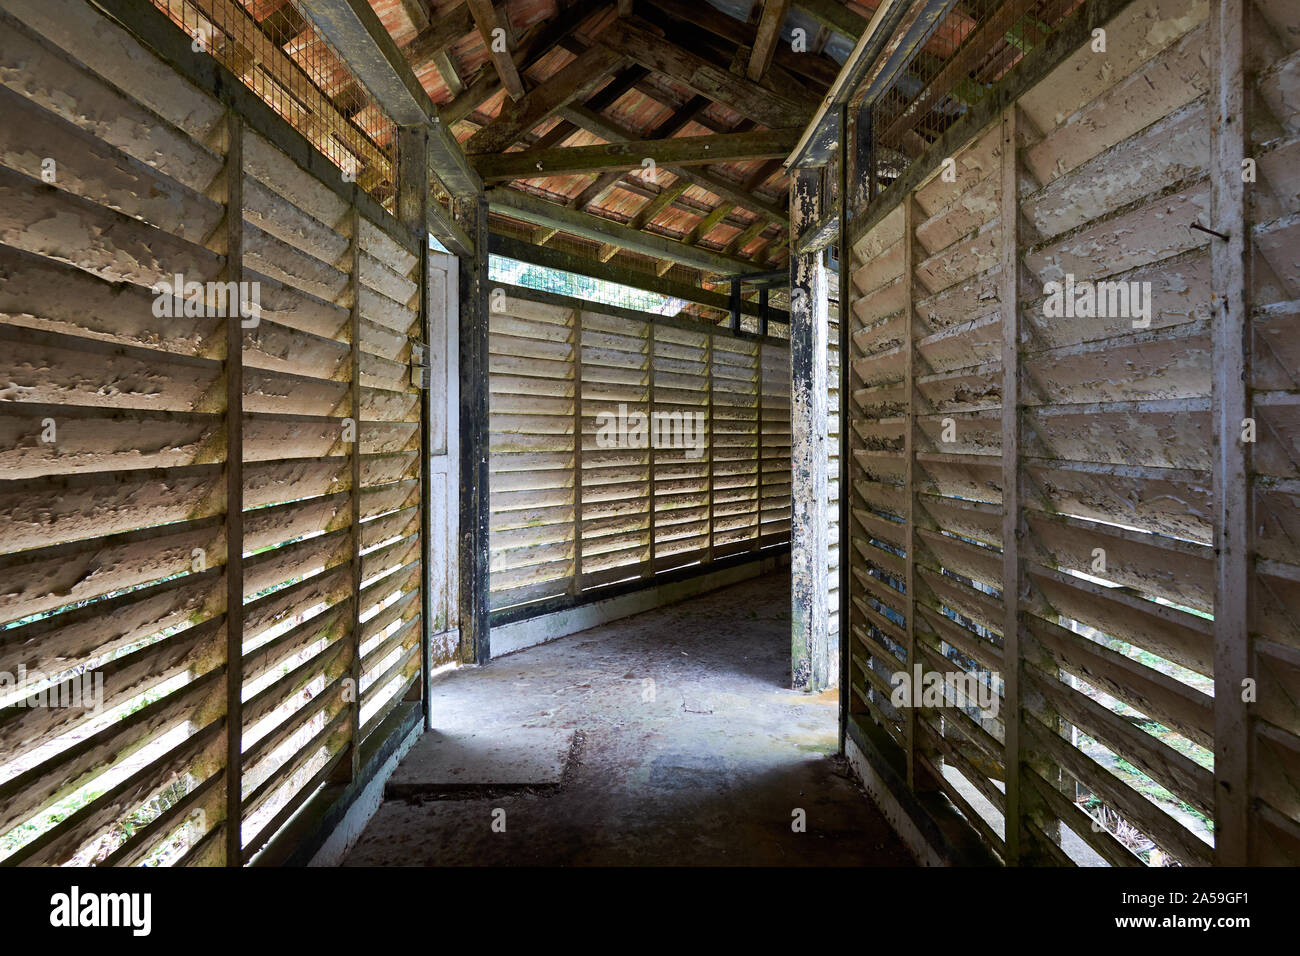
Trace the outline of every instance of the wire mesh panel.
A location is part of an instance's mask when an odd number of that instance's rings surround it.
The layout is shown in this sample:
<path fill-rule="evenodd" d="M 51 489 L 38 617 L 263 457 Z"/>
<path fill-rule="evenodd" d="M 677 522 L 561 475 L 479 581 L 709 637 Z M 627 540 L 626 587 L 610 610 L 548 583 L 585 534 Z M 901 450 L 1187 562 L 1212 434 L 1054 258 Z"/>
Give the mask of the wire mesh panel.
<path fill-rule="evenodd" d="M 924 154 L 959 117 L 985 101 L 993 87 L 1029 53 L 1041 48 L 1059 24 L 1080 5 L 1081 0 L 978 0 L 954 5 L 915 54 L 873 104 L 872 129 L 878 186 L 882 188 L 897 179 L 914 160 Z"/>
<path fill-rule="evenodd" d="M 246 0 L 153 0 L 154 4 L 192 37 L 196 55 L 210 54 L 336 165 L 341 175 L 392 208 L 394 185 L 395 127 L 351 73 L 342 59 L 315 30 L 297 2 L 265 4 Z"/>

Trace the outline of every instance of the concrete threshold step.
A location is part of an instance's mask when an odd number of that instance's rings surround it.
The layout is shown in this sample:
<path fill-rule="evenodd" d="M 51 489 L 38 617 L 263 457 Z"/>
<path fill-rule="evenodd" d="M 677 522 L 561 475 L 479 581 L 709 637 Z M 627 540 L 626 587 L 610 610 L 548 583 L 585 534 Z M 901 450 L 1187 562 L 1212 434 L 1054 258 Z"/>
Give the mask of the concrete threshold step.
<path fill-rule="evenodd" d="M 385 785 L 385 796 L 391 799 L 407 799 L 415 797 L 470 796 L 513 790 L 554 790 L 560 787 L 573 750 L 576 731 L 550 728 L 507 727 L 473 731 L 433 730 L 425 733 L 412 747 Z"/>

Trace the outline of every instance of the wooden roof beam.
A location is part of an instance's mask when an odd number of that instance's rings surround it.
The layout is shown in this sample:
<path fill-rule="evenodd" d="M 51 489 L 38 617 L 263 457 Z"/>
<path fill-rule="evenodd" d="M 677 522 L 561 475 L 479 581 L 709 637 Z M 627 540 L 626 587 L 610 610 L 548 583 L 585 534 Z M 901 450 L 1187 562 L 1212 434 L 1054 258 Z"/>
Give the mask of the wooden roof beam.
<path fill-rule="evenodd" d="M 649 74 L 645 68 L 634 65 L 623 70 L 608 84 L 587 100 L 585 105 L 589 108 L 598 111 L 613 104 L 625 94 L 637 86 Z M 580 130 L 577 126 L 562 118 L 556 125 L 533 144 L 533 148 L 546 149 L 559 146 L 562 141 Z"/>
<path fill-rule="evenodd" d="M 448 191 L 457 196 L 477 195 L 482 183 L 468 166 L 464 154 L 444 124 L 439 122 L 436 109 L 386 30 L 366 0 L 316 0 L 305 8 L 313 25 L 338 52 L 348 66 L 381 107 L 399 126 L 430 125 L 430 145 L 435 172 Z"/>
<path fill-rule="evenodd" d="M 684 243 L 662 235 L 636 230 L 616 221 L 574 210 L 516 190 L 499 187 L 487 191 L 490 209 L 495 213 L 541 226 L 554 228 L 603 244 L 610 244 L 655 258 L 688 265 L 712 274 L 731 275 L 750 271 L 752 265 L 745 260 L 724 255 Z"/>
<path fill-rule="evenodd" d="M 691 0 L 649 0 L 649 4 L 663 13 L 693 26 L 729 43 L 751 46 L 756 45 L 757 29 L 752 25 L 728 15 L 706 3 L 696 3 Z M 824 89 L 831 85 L 838 74 L 839 67 L 833 60 L 815 53 L 797 53 L 778 41 L 775 45 L 773 63 L 791 73 L 813 81 Z M 651 13 L 646 6 L 643 11 Z"/>
<path fill-rule="evenodd" d="M 465 0 L 467 5 L 485 45 L 503 86 L 512 99 L 518 101 L 525 95 L 522 80 L 509 52 L 508 32 L 491 0 Z"/>
<path fill-rule="evenodd" d="M 745 76 L 752 81 L 759 81 L 765 76 L 772 64 L 776 49 L 781 39 L 781 31 L 789 6 L 790 0 L 764 0 L 762 14 L 753 44 Z"/>
<path fill-rule="evenodd" d="M 651 139 L 661 139 L 673 136 L 699 115 L 711 102 L 706 97 L 695 96 L 658 125 L 646 138 Z M 579 208 L 598 202 L 614 188 L 627 181 L 627 177 L 621 173 L 612 175 L 607 173 L 599 177 L 578 196 L 576 204 Z M 633 228 L 642 228 L 668 204 L 672 203 L 690 186 L 690 182 L 678 176 L 675 182 L 681 185 L 674 192 L 672 186 L 660 192 L 672 194 L 647 217 L 642 218 L 642 211 L 638 211 L 632 224 Z M 599 109 L 595 104 L 605 94 L 603 90 L 588 102 L 587 109 Z M 659 197 L 653 196 L 647 207 L 654 205 Z M 566 120 L 565 125 L 572 129 L 578 129 Z"/>
<path fill-rule="evenodd" d="M 453 98 L 463 91 L 464 85 L 445 47 L 437 51 L 432 58 L 432 64 L 442 78 Z M 430 24 L 429 10 L 425 0 L 401 0 L 401 6 L 413 28 L 419 33 L 429 28 Z M 402 54 L 406 55 L 405 49 Z"/>
<path fill-rule="evenodd" d="M 728 201 L 759 214 L 783 226 L 789 226 L 788 215 L 780 206 L 747 192 L 740 187 L 715 175 L 685 166 L 665 167 L 675 175 Z M 601 115 L 582 107 L 568 106 L 560 110 L 560 114 L 575 124 L 612 142 L 633 141 L 639 138 L 635 133 Z"/>
<path fill-rule="evenodd" d="M 455 7 L 436 20 L 423 27 L 414 39 L 402 47 L 402 54 L 415 72 L 429 65 L 437 54 L 444 53 L 453 45 L 476 29 L 471 11 L 465 0 L 461 0 Z"/>
<path fill-rule="evenodd" d="M 624 62 L 624 55 L 603 45 L 596 45 L 586 51 L 518 101 L 504 106 L 499 117 L 473 134 L 464 144 L 468 154 L 502 153 L 524 134 L 575 99 L 584 99 L 615 70 Z"/>
<path fill-rule="evenodd" d="M 698 245 L 733 209 L 734 205 L 724 201 L 720 203 L 697 223 L 684 241 L 691 245 Z"/>
<path fill-rule="evenodd" d="M 561 44 L 603 5 L 604 0 L 578 0 L 558 17 L 538 24 L 526 33 L 511 54 L 512 61 L 521 75 L 533 66 L 555 46 Z M 439 107 L 439 114 L 445 124 L 449 126 L 465 118 L 502 88 L 500 77 L 495 70 L 482 70 L 474 81 L 451 102 Z"/>
<path fill-rule="evenodd" d="M 816 105 L 793 99 L 773 91 L 666 40 L 641 21 L 616 20 L 600 34 L 598 44 L 625 56 L 653 71 L 662 73 L 702 95 L 709 97 L 759 124 L 774 128 L 781 128 L 805 124 Z"/>
<path fill-rule="evenodd" d="M 759 217 L 747 228 L 743 230 L 730 240 L 723 251 L 729 255 L 741 255 L 747 246 L 762 234 L 769 225 L 766 221 Z"/>
<path fill-rule="evenodd" d="M 867 20 L 851 10 L 839 0 L 793 0 L 793 6 L 805 13 L 818 23 L 856 43 L 866 30 L 868 24 Z"/>
<path fill-rule="evenodd" d="M 696 136 L 687 136 L 600 145 L 474 155 L 470 163 L 486 183 L 561 175 L 642 168 L 649 161 L 656 166 L 674 167 L 784 157 L 802 134 L 802 126 L 782 129 Z"/>

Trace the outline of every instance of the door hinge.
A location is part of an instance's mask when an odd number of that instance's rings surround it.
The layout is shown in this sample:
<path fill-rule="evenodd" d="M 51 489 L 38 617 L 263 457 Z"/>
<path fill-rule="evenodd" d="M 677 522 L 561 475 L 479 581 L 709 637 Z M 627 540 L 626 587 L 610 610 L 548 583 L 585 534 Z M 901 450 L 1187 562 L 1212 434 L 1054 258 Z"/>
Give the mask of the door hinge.
<path fill-rule="evenodd" d="M 410 364 L 410 384 L 419 389 L 428 389 L 431 385 L 431 371 L 429 363 L 429 348 L 423 344 L 413 343 L 411 347 Z"/>

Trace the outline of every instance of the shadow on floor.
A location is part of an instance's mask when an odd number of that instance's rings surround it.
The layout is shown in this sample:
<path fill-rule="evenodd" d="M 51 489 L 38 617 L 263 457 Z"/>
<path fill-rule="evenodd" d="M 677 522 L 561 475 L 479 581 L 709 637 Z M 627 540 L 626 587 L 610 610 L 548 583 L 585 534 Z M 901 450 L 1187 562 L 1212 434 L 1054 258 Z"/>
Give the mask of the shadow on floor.
<path fill-rule="evenodd" d="M 511 729 L 524 727 L 574 731 L 573 751 L 560 786 L 543 790 L 475 791 L 385 800 L 344 865 L 911 865 L 911 859 L 884 819 L 852 779 L 837 749 L 837 692 L 809 696 L 789 690 L 789 574 L 763 577 L 507 656 L 484 667 L 459 670 L 434 683 L 433 720 L 442 735 L 510 738 Z M 799 809 L 807 823 L 804 833 L 791 828 Z"/>

